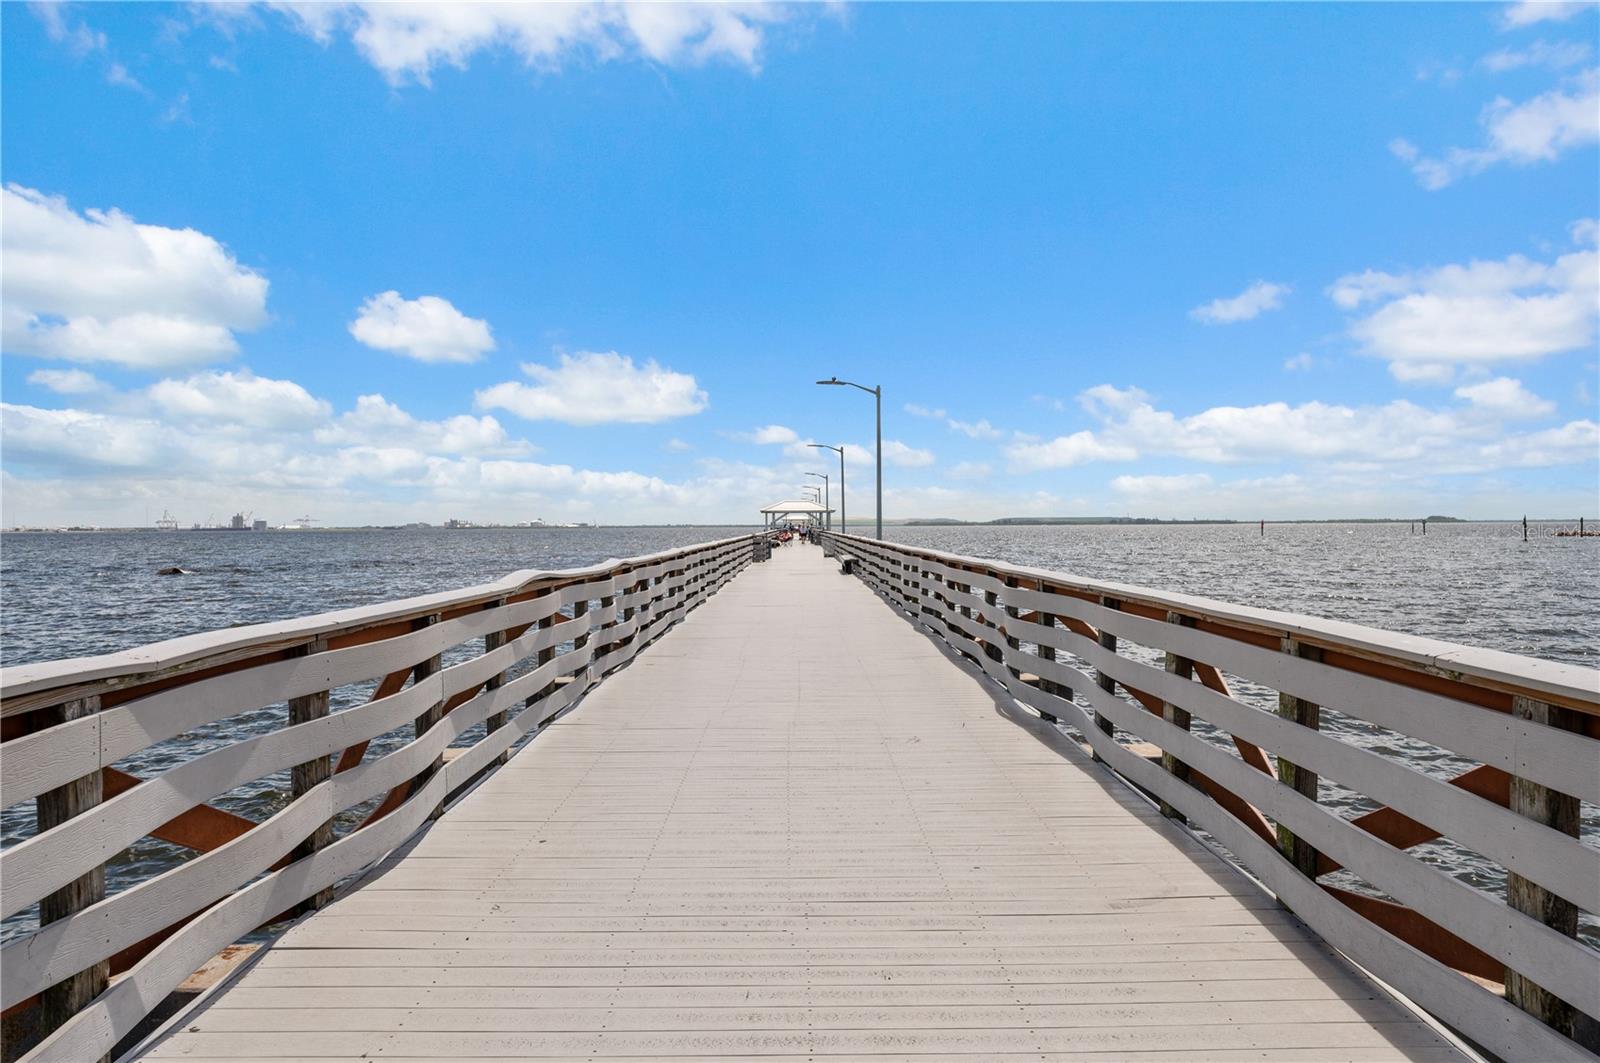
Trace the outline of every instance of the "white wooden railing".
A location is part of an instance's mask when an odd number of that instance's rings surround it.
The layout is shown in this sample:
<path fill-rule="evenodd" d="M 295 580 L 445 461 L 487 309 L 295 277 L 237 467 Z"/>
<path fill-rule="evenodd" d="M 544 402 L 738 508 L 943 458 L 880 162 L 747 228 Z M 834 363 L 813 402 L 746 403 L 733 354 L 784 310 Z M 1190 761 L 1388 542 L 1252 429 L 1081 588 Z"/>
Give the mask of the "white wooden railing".
<path fill-rule="evenodd" d="M 1600 672 L 1363 627 L 829 533 L 824 548 L 853 555 L 860 578 L 1039 716 L 1075 729 L 1107 766 L 1160 802 L 1164 813 L 1202 828 L 1331 944 L 1489 1051 L 1511 1060 L 1590 1059 L 1600 1015 L 1600 951 L 1578 935 L 1580 913 L 1600 913 L 1600 850 L 1578 836 L 1585 812 L 1592 827 L 1600 793 Z M 1408 850 L 1441 837 L 1504 871 L 1503 896 L 1480 888 Z M 1449 751 L 1462 770 L 1447 780 L 1349 739 L 1362 730 Z M 1319 803 L 1319 779 L 1364 797 L 1377 809 L 1349 818 Z M 1247 686 L 1278 692 L 1275 705 L 1235 694 Z M 1342 868 L 1349 890 L 1321 880 Z"/>
<path fill-rule="evenodd" d="M 516 573 L 492 584 L 370 607 L 187 637 L 99 657 L 18 666 L 0 671 L 0 807 L 37 802 L 37 831 L 0 855 L 0 908 L 6 918 L 38 912 L 37 927 L 0 948 L 0 996 L 10 1019 L 37 1008 L 31 1024 L 43 1037 L 28 1059 L 78 1061 L 102 1058 L 193 972 L 234 941 L 330 899 L 332 887 L 396 848 L 438 814 L 448 796 L 505 761 L 512 746 L 556 717 L 756 558 L 765 536 L 750 535 L 577 570 Z M 195 854 L 173 867 L 107 896 L 105 864 L 146 836 L 161 838 Z M 287 792 L 282 809 L 260 824 L 207 804 L 237 787 L 286 772 Z M 188 731 L 270 706 L 284 707 L 274 730 L 254 726 L 206 753 L 172 741 Z M 162 742 L 178 763 L 142 779 L 114 766 Z M 336 816 L 362 813 L 359 823 L 338 834 Z M 375 740 L 388 752 L 367 756 Z"/>

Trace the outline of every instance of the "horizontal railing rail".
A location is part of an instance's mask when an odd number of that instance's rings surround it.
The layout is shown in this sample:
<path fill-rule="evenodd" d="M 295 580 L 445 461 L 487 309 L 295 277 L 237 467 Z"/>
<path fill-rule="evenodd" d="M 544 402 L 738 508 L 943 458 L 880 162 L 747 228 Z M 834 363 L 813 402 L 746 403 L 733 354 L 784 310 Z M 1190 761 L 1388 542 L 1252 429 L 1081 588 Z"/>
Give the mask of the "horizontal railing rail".
<path fill-rule="evenodd" d="M 328 902 L 333 887 L 394 850 L 438 814 L 449 796 L 508 759 L 511 748 L 565 711 L 608 672 L 624 664 L 765 551 L 766 534 L 754 534 L 575 570 L 515 573 L 491 584 L 367 607 L 186 637 L 98 657 L 17 666 L 0 670 L 0 806 L 36 802 L 36 831 L 0 854 L 0 916 L 38 919 L 0 948 L 0 1000 L 10 1021 L 34 1008 L 32 1060 L 89 1060 L 104 1057 L 190 975 L 228 946 L 260 929 Z M 190 857 L 108 895 L 106 865 L 148 836 L 185 850 Z M 276 812 L 260 823 L 211 804 L 231 791 L 275 780 L 286 792 Z M 123 761 L 158 748 L 156 773 L 136 777 Z M 184 737 L 220 727 L 223 741 L 185 742 Z"/>
<path fill-rule="evenodd" d="M 1600 951 L 1579 935 L 1580 913 L 1600 913 L 1600 850 L 1580 837 L 1585 803 L 1600 803 L 1600 671 L 1366 628 L 828 532 L 824 547 L 855 556 L 855 571 L 867 584 L 1045 720 L 1079 731 L 1097 759 L 1158 801 L 1165 815 L 1198 825 L 1330 943 L 1450 1026 L 1505 1059 L 1589 1058 L 1600 1013 Z M 1429 842 L 1452 846 L 1497 869 L 1504 888 L 1470 881 L 1415 849 Z M 1407 744 L 1451 770 L 1445 778 L 1389 751 Z M 1343 815 L 1319 799 L 1336 788 L 1355 797 Z"/>

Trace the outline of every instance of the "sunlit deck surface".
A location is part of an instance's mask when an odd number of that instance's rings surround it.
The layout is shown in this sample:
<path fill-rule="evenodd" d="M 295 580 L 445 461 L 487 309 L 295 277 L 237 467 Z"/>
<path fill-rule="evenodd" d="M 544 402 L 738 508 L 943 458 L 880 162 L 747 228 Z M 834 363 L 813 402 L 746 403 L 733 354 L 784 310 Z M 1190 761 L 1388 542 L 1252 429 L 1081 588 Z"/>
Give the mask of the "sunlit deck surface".
<path fill-rule="evenodd" d="M 1011 707 L 814 547 L 791 545 L 750 569 L 547 730 L 356 890 L 286 933 L 241 977 L 149 1051 L 149 1058 L 874 1057 L 1354 1060 L 1459 1058 L 1449 1042 L 1312 935 L 1266 894 L 1046 725 Z"/>

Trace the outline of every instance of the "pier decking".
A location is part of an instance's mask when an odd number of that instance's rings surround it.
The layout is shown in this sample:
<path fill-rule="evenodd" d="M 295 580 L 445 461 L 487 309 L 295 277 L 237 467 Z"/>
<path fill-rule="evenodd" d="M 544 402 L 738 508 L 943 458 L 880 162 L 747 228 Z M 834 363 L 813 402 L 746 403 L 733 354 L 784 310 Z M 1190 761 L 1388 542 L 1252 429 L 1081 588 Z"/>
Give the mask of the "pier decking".
<path fill-rule="evenodd" d="M 294 926 L 239 978 L 145 1053 L 152 1059 L 424 1057 L 725 1058 L 829 1056 L 1110 1059 L 1459 1059 L 1452 1044 L 1322 942 L 1266 893 L 1056 731 L 980 681 L 812 546 L 789 546 L 747 570 L 485 780 L 346 896 Z"/>

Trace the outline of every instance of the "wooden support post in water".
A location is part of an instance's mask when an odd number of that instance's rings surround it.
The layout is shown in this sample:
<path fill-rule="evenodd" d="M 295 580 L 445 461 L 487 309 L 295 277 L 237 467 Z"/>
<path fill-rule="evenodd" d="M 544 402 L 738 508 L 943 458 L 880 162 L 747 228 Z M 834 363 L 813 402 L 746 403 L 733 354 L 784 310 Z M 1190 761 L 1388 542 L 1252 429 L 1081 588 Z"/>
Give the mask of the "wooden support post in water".
<path fill-rule="evenodd" d="M 324 755 L 294 766 L 291 771 L 291 797 L 296 800 L 333 776 L 333 762 L 329 755 Z M 330 691 L 324 690 L 288 700 L 288 725 L 293 726 L 326 717 L 330 710 Z M 334 822 L 329 818 L 291 850 L 291 861 L 309 856 L 334 842 Z M 322 908 L 333 899 L 333 887 L 329 886 L 304 900 L 295 908 L 300 914 Z M 310 643 L 291 652 L 291 656 L 305 656 L 326 651 L 327 639 L 319 636 Z"/>
<path fill-rule="evenodd" d="M 419 739 L 443 718 L 443 699 L 435 703 L 415 720 L 414 732 Z M 435 655 L 413 667 L 413 685 L 418 684 L 442 670 L 442 655 Z M 413 780 L 411 793 L 418 793 L 444 765 L 444 757 L 442 749 L 431 764 Z M 441 619 L 440 614 L 433 614 L 415 621 L 413 627 L 419 629 L 438 624 Z M 443 811 L 443 800 L 429 814 L 428 819 L 436 819 Z"/>
<path fill-rule="evenodd" d="M 1186 784 L 1190 782 L 1190 766 L 1169 752 L 1163 749 L 1161 757 L 1163 769 L 1180 781 Z M 1193 678 L 1193 661 L 1169 651 L 1165 655 L 1165 671 L 1185 679 Z M 1191 714 L 1175 704 L 1163 701 L 1163 718 L 1186 731 L 1191 727 Z M 1186 823 L 1186 816 L 1163 799 L 1160 803 L 1161 815 Z M 1195 621 L 1176 612 L 1168 612 L 1166 619 L 1168 623 L 1194 627 Z"/>
<path fill-rule="evenodd" d="M 1525 514 L 1522 520 L 1522 541 L 1527 542 L 1528 540 L 1528 522 Z"/>
<path fill-rule="evenodd" d="M 506 644 L 507 632 L 502 630 L 488 633 L 484 637 L 484 652 L 488 654 Z M 486 719 L 486 736 L 507 725 L 509 713 L 502 711 L 488 715 Z M 505 683 L 506 671 L 502 670 L 493 675 L 485 682 L 484 689 L 488 691 L 499 689 Z M 491 609 L 503 608 L 507 603 L 504 597 L 488 603 L 484 608 Z M 496 763 L 502 765 L 508 762 L 510 755 L 510 750 L 504 750 L 496 756 Z"/>
<path fill-rule="evenodd" d="M 1317 877 L 1318 852 L 1308 843 L 1280 824 L 1277 829 L 1280 850 L 1300 872 L 1313 879 Z M 1296 764 L 1279 755 L 1277 760 L 1280 783 L 1314 801 L 1319 800 L 1319 782 L 1317 772 Z M 1278 696 L 1278 715 L 1315 730 L 1320 728 L 1320 705 L 1281 691 Z M 1321 660 L 1321 652 L 1318 648 L 1304 645 L 1292 637 L 1281 639 L 1282 652 L 1310 660 Z"/>
<path fill-rule="evenodd" d="M 1098 633 L 1098 644 L 1110 652 L 1115 653 L 1117 646 L 1117 635 L 1102 626 Z M 1097 685 L 1104 691 L 1114 695 L 1116 684 L 1115 680 L 1103 670 L 1097 669 L 1096 676 Z M 1109 718 L 1095 712 L 1095 726 L 1108 737 L 1115 737 L 1115 726 Z M 1102 607 L 1111 610 L 1120 610 L 1121 603 L 1118 599 L 1102 596 L 1098 599 Z M 1098 753 L 1092 753 L 1093 759 L 1097 761 L 1102 759 Z"/>
<path fill-rule="evenodd" d="M 108 988 L 109 960 L 90 966 L 45 989 L 41 995 L 39 1028 L 41 1038 L 56 1030 Z M 42 833 L 94 808 L 103 800 L 102 772 L 97 770 L 38 796 L 36 800 L 36 831 Z M 105 868 L 99 863 L 92 870 L 44 897 L 39 903 L 39 921 L 43 926 L 72 916 L 105 898 Z M 100 711 L 100 700 L 97 695 L 59 705 L 44 713 L 49 726 L 93 715 Z"/>
<path fill-rule="evenodd" d="M 1579 835 L 1580 803 L 1579 798 L 1556 791 L 1524 778 L 1512 776 L 1510 787 L 1510 810 L 1575 838 Z M 1508 872 L 1506 884 L 1507 905 L 1569 937 L 1577 937 L 1578 911 L 1576 905 L 1514 872 Z M 1575 1037 L 1575 1008 L 1508 966 L 1505 971 L 1505 999 L 1570 1038 Z M 1581 721 L 1575 712 L 1522 696 L 1513 697 L 1512 713 L 1515 718 L 1562 730 L 1581 731 Z"/>

